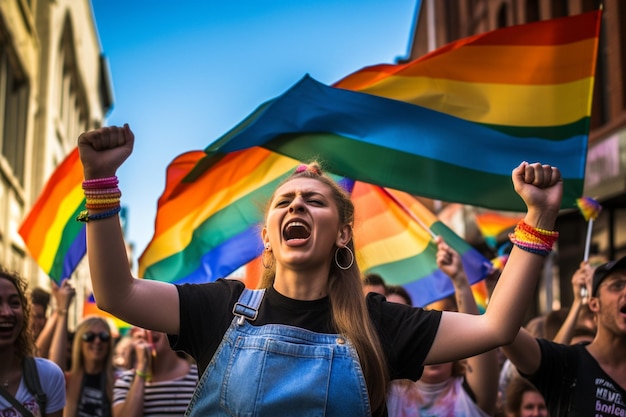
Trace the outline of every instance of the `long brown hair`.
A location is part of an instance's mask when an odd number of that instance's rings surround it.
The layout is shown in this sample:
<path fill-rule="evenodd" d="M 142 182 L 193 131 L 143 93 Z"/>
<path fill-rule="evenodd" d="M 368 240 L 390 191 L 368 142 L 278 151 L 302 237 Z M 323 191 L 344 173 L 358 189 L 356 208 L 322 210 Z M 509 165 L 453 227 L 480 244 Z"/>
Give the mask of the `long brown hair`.
<path fill-rule="evenodd" d="M 0 265 L 0 278 L 6 279 L 16 287 L 22 309 L 23 319 L 22 327 L 15 342 L 15 355 L 20 359 L 24 359 L 25 357 L 34 356 L 35 348 L 34 338 L 30 328 L 31 312 L 31 305 L 27 295 L 28 289 L 28 282 L 16 272 L 11 272 Z"/>
<path fill-rule="evenodd" d="M 362 289 L 361 274 L 355 261 L 350 268 L 344 270 L 339 268 L 333 258 L 327 284 L 327 290 L 332 311 L 333 324 L 337 332 L 345 336 L 354 346 L 359 356 L 360 363 L 367 383 L 370 402 L 373 414 L 381 413 L 385 408 L 387 385 L 389 380 L 385 356 L 376 330 L 370 319 Z M 333 179 L 322 173 L 318 163 L 313 162 L 305 166 L 301 166 L 290 176 L 283 181 L 279 186 L 296 178 L 307 178 L 316 179 L 330 188 L 339 214 L 339 221 L 341 225 L 348 225 L 352 228 L 354 224 L 354 206 L 348 194 Z M 273 259 L 269 268 L 264 270 L 260 286 L 267 289 L 273 285 L 276 272 Z M 346 265 L 350 264 L 350 259 L 341 259 L 346 250 L 340 250 L 340 265 Z M 355 254 L 354 238 L 346 246 Z"/>

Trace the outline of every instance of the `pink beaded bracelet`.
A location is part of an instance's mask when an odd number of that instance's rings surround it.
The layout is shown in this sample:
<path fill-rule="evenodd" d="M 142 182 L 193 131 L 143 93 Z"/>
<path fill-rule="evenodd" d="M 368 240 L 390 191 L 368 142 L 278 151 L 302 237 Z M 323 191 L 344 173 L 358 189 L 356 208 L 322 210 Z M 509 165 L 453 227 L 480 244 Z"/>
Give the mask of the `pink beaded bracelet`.
<path fill-rule="evenodd" d="M 99 178 L 87 180 L 83 181 L 82 185 L 83 189 L 100 189 L 117 187 L 119 182 L 117 176 L 113 176 L 111 177 Z"/>

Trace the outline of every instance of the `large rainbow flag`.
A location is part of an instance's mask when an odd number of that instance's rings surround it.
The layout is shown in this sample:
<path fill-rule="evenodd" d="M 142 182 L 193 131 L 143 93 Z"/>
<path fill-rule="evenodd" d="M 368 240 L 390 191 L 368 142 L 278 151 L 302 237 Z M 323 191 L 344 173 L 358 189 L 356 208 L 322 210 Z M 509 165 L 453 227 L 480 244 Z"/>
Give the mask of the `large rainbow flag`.
<path fill-rule="evenodd" d="M 326 168 L 339 175 L 431 198 L 508 211 L 525 211 L 525 206 L 511 186 L 510 172 L 522 161 L 549 163 L 560 168 L 564 179 L 563 207 L 573 207 L 582 194 L 601 11 L 504 28 L 457 41 L 407 64 L 366 67 L 346 77 L 331 87 L 306 76 L 282 95 L 265 103 L 239 124 L 205 149 L 207 154 L 185 180 L 192 181 L 226 154 L 255 146 L 260 146 L 299 160 L 307 161 L 322 154 Z"/>
<path fill-rule="evenodd" d="M 19 232 L 31 255 L 42 269 L 55 281 L 59 283 L 65 278 L 70 277 L 76 267 L 86 253 L 86 228 L 84 223 L 77 222 L 75 219 L 79 212 L 85 209 L 85 197 L 82 189 L 83 175 L 83 168 L 79 158 L 78 148 L 75 148 L 56 169 L 47 182 L 37 200 L 19 228 Z"/>
<path fill-rule="evenodd" d="M 240 267 L 256 259 L 263 250 L 260 230 L 266 203 L 277 184 L 293 171 L 300 161 L 279 155 L 262 148 L 254 148 L 229 154 L 193 182 L 182 181 L 186 174 L 205 154 L 201 151 L 188 152 L 177 157 L 168 167 L 165 190 L 159 200 L 154 236 L 139 260 L 139 277 L 176 283 L 209 282 L 227 276 Z M 356 259 L 362 271 L 379 273 L 391 284 L 403 285 L 410 293 L 416 305 L 424 305 L 451 294 L 453 290 L 450 280 L 437 268 L 435 256 L 437 250 L 430 233 L 443 236 L 446 241 L 461 254 L 470 282 L 474 283 L 485 277 L 491 266 L 489 261 L 442 223 L 413 197 L 408 194 L 360 182 L 336 177 L 338 181 L 350 192 L 356 209 L 355 228 Z"/>

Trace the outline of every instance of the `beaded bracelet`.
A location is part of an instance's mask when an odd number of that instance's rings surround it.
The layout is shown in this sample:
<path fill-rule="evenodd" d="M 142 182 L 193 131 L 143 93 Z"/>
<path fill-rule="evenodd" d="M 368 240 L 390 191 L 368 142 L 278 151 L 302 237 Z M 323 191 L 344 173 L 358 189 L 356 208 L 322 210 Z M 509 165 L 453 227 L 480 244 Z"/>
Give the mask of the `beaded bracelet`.
<path fill-rule="evenodd" d="M 137 369 L 136 368 L 135 373 L 136 375 L 148 381 L 150 381 L 152 376 L 149 372 L 143 372 Z"/>
<path fill-rule="evenodd" d="M 119 182 L 117 176 L 113 176 L 111 177 L 99 178 L 87 180 L 83 181 L 83 189 L 99 189 L 116 187 Z"/>
<path fill-rule="evenodd" d="M 552 247 L 559 237 L 559 231 L 550 231 L 543 229 L 532 227 L 521 220 L 517 225 L 513 233 L 512 232 L 509 236 L 510 241 L 516 246 L 525 251 L 543 256 L 547 256 L 552 251 Z"/>
<path fill-rule="evenodd" d="M 110 195 L 117 194 L 119 193 L 121 197 L 121 192 L 119 188 L 115 187 L 116 188 L 96 189 L 84 189 L 84 192 L 85 196 L 90 197 L 98 198 L 100 196 L 106 196 Z"/>
<path fill-rule="evenodd" d="M 111 217 L 117 214 L 121 211 L 121 206 L 118 205 L 114 208 L 110 210 L 93 214 L 89 214 L 89 210 L 82 210 L 76 218 L 77 221 L 86 223 L 90 221 L 103 219 L 106 218 Z"/>
<path fill-rule="evenodd" d="M 92 199 L 86 198 L 86 209 L 97 209 L 112 208 L 120 206 L 120 197 L 110 198 Z"/>
<path fill-rule="evenodd" d="M 75 220 L 82 222 L 87 222 L 91 220 L 98 220 L 113 216 L 120 212 L 121 208 L 120 204 L 121 192 L 118 186 L 119 181 L 115 175 L 111 177 L 97 178 L 83 181 L 82 186 L 86 200 L 86 206 L 87 210 L 82 211 Z M 111 209 L 106 211 L 90 215 L 88 210 L 94 210 L 98 210 Z"/>

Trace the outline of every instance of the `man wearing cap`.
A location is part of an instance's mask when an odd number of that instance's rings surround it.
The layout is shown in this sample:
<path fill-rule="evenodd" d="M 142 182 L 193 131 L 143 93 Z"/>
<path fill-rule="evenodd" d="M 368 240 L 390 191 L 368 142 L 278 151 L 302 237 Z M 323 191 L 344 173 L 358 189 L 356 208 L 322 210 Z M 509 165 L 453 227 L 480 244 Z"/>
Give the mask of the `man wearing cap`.
<path fill-rule="evenodd" d="M 503 347 L 504 352 L 518 370 L 532 382 L 544 396 L 551 417 L 567 416 L 572 417 L 583 417 L 626 416 L 626 256 L 618 260 L 606 263 L 597 267 L 593 275 L 589 307 L 594 314 L 597 324 L 597 332 L 593 341 L 587 344 L 565 345 L 534 337 L 522 329 L 513 344 Z"/>

